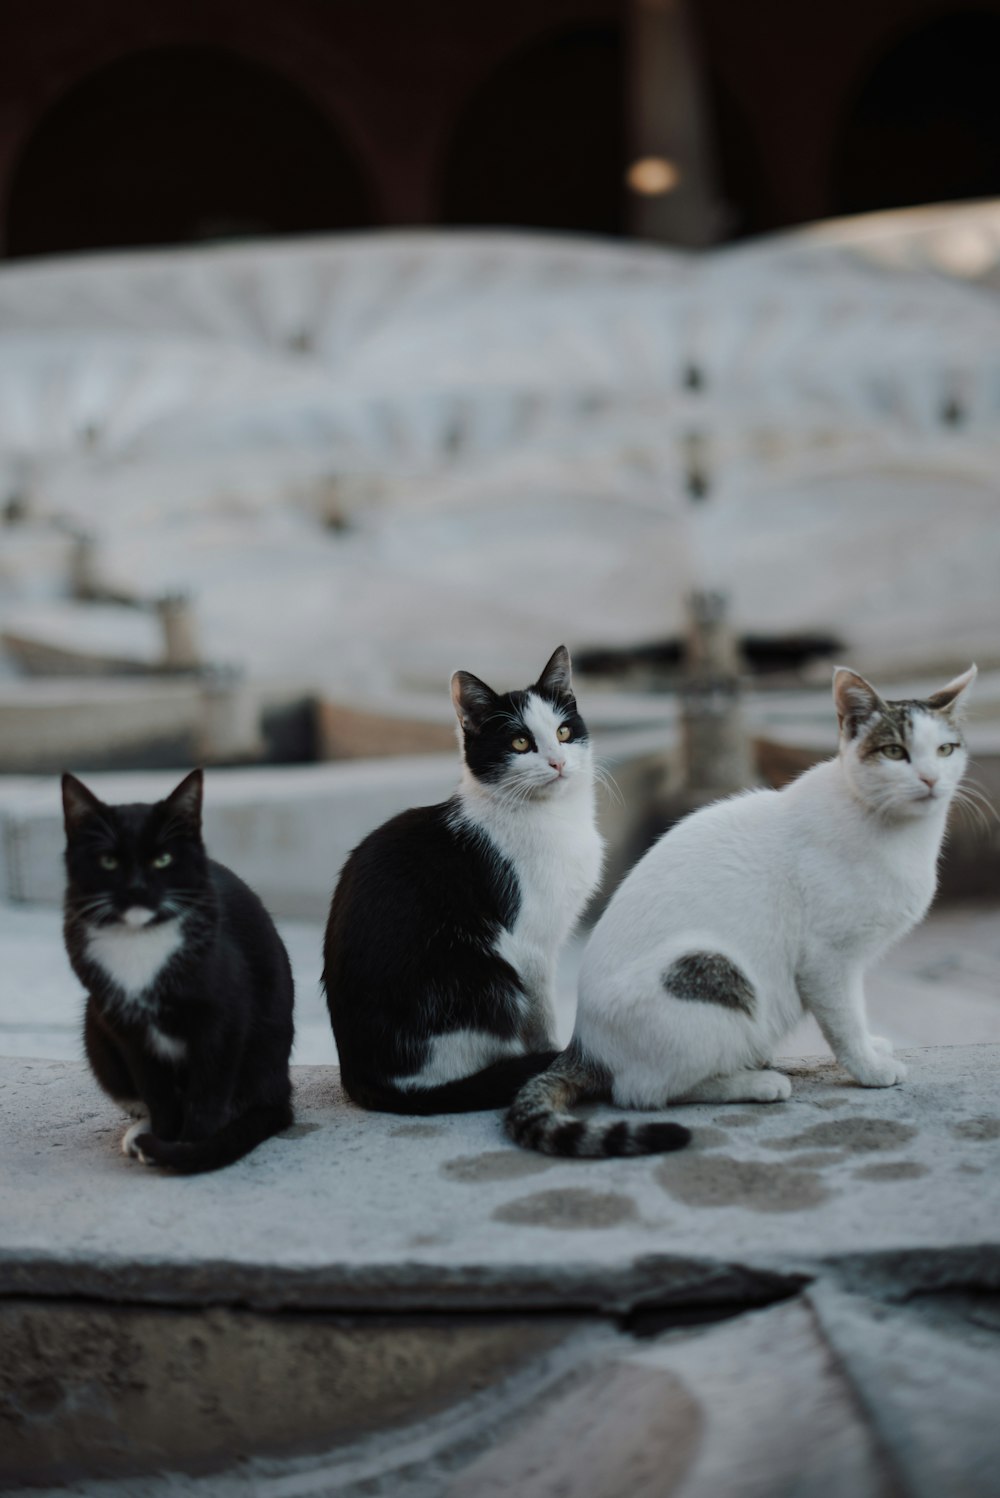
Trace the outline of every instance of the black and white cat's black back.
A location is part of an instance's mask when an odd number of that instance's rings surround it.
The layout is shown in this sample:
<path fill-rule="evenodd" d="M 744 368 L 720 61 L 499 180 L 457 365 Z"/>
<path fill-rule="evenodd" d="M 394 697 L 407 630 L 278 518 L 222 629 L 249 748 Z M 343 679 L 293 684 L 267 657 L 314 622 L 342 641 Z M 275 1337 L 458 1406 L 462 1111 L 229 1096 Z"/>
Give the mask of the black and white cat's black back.
<path fill-rule="evenodd" d="M 595 823 L 593 763 L 589 736 L 574 699 L 568 651 L 559 646 L 532 687 L 499 694 L 469 672 L 455 672 L 451 685 L 464 761 L 459 790 L 444 804 L 407 811 L 371 833 L 347 859 L 333 897 L 325 938 L 324 983 L 346 1091 L 362 1106 L 401 1113 L 453 1112 L 500 1107 L 554 1058 L 553 988 L 558 953 L 599 879 L 603 851 Z"/>
<path fill-rule="evenodd" d="M 235 1160 L 292 1122 L 288 1063 L 293 1036 L 293 984 L 287 953 L 261 901 L 233 872 L 207 858 L 201 834 L 202 772 L 194 771 L 163 802 L 108 806 L 72 775 L 63 776 L 67 882 L 63 931 L 71 965 L 87 991 L 84 1038 L 87 1057 L 99 1085 L 128 1110 L 143 1116 L 123 1137 L 122 1150 L 136 1159 L 190 1173 L 217 1168 Z"/>

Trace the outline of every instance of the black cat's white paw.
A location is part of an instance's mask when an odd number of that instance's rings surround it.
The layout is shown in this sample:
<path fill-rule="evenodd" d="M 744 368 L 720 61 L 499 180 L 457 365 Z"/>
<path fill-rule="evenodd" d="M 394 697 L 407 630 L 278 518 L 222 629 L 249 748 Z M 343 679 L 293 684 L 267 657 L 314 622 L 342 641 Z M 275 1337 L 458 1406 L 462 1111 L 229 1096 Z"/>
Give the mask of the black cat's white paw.
<path fill-rule="evenodd" d="M 141 1116 L 127 1129 L 121 1140 L 121 1149 L 123 1154 L 144 1164 L 149 1165 L 156 1164 L 155 1160 L 141 1148 L 142 1140 L 150 1135 L 150 1124 L 148 1116 Z"/>

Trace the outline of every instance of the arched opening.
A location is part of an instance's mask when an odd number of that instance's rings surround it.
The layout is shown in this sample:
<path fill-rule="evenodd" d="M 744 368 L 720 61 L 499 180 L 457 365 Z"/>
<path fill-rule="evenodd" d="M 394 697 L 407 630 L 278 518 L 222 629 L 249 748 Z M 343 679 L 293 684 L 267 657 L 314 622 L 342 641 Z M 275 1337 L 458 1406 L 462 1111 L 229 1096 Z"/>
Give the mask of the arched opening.
<path fill-rule="evenodd" d="M 364 227 L 373 223 L 372 200 L 363 173 L 336 127 L 294 86 L 269 69 L 224 50 L 177 47 L 132 54 L 92 73 L 53 106 L 28 142 L 14 172 L 8 203 L 6 245 L 11 256 L 107 248 L 185 243 L 253 234 L 285 234 Z"/>
<path fill-rule="evenodd" d="M 624 51 L 620 30 L 609 27 L 576 29 L 526 46 L 501 63 L 473 97 L 458 122 L 444 173 L 440 220 L 447 224 L 520 226 L 613 235 L 625 232 L 624 195 L 625 146 Z"/>
<path fill-rule="evenodd" d="M 935 19 L 896 43 L 875 65 L 858 92 L 841 135 L 832 184 L 833 212 L 851 213 L 1000 194 L 1000 90 L 996 81 L 1000 52 L 1000 14 L 971 10 Z"/>

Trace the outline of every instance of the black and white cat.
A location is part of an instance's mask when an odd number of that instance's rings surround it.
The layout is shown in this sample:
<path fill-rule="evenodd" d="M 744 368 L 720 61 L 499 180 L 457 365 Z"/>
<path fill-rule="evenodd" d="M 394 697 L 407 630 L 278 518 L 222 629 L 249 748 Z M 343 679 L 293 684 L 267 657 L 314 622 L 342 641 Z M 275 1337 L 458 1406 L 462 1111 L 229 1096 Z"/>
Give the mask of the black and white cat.
<path fill-rule="evenodd" d="M 106 805 L 69 773 L 62 780 L 68 882 L 65 900 L 64 938 L 71 965 L 87 991 L 84 1037 L 87 1057 L 99 1085 L 128 1111 L 143 1115 L 123 1135 L 122 1152 L 141 1161 L 192 1174 L 229 1164 L 292 1122 L 289 1058 L 293 1036 L 293 982 L 286 950 L 262 902 L 234 873 L 207 858 L 201 834 L 202 772 L 196 769 L 161 803 Z"/>
<path fill-rule="evenodd" d="M 532 687 L 500 694 L 466 671 L 455 672 L 450 685 L 465 765 L 458 790 L 447 803 L 405 811 L 369 835 L 348 857 L 335 890 L 326 931 L 324 981 L 346 1092 L 368 1108 L 411 1114 L 468 1111 L 506 1106 L 522 1083 L 554 1059 L 553 987 L 558 953 L 599 880 L 603 847 L 596 825 L 592 750 L 573 692 L 569 653 L 560 645 Z"/>
<path fill-rule="evenodd" d="M 508 1114 L 508 1130 L 517 1143 L 558 1155 L 650 1154 L 685 1144 L 688 1131 L 672 1123 L 590 1123 L 567 1111 L 580 1099 L 605 1097 L 624 1107 L 656 1110 L 672 1102 L 775 1102 L 789 1098 L 791 1082 L 769 1064 L 776 1048 L 805 1010 L 813 1013 L 838 1060 L 863 1087 L 890 1087 L 906 1075 L 887 1040 L 868 1033 L 862 975 L 867 967 L 920 920 L 931 902 L 949 805 L 956 794 L 968 759 L 962 727 L 962 704 L 976 673 L 974 666 L 925 700 L 884 701 L 865 679 L 843 667 L 835 672 L 834 695 L 840 726 L 839 755 L 814 767 L 780 791 L 752 790 L 701 809 L 665 834 L 627 876 L 598 922 L 583 956 L 575 1034 L 570 1046 L 546 1074 L 528 1082 Z"/>

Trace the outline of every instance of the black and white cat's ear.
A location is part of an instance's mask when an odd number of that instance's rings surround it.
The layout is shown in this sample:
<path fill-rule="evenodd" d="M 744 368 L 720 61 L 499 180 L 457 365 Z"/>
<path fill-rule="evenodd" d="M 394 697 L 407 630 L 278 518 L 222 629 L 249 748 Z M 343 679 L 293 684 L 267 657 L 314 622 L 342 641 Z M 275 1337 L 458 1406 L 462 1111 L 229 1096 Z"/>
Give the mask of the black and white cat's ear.
<path fill-rule="evenodd" d="M 496 694 L 483 682 L 473 674 L 460 669 L 451 676 L 451 698 L 459 722 L 463 730 L 476 731 L 493 709 L 496 701 Z"/>
<path fill-rule="evenodd" d="M 200 832 L 201 824 L 203 793 L 203 772 L 200 768 L 191 772 L 185 778 L 165 800 L 163 804 L 171 820 L 180 823 L 195 832 Z"/>
<path fill-rule="evenodd" d="M 540 694 L 555 698 L 572 698 L 574 694 L 573 689 L 571 662 L 569 651 L 565 645 L 559 645 L 553 653 L 542 672 L 536 684 L 536 689 Z"/>
<path fill-rule="evenodd" d="M 837 667 L 834 672 L 833 695 L 841 731 L 849 738 L 853 738 L 861 726 L 877 713 L 887 713 L 886 705 L 872 685 L 857 673 L 845 667 Z"/>
<path fill-rule="evenodd" d="M 77 831 L 88 818 L 103 813 L 105 806 L 79 779 L 67 771 L 62 777 L 61 786 L 65 829 L 68 836 Z"/>
<path fill-rule="evenodd" d="M 974 663 L 963 673 L 952 680 L 944 687 L 930 696 L 926 701 L 935 711 L 948 711 L 951 716 L 959 716 L 964 710 L 966 703 L 966 694 L 973 684 L 978 674 L 977 667 Z"/>

